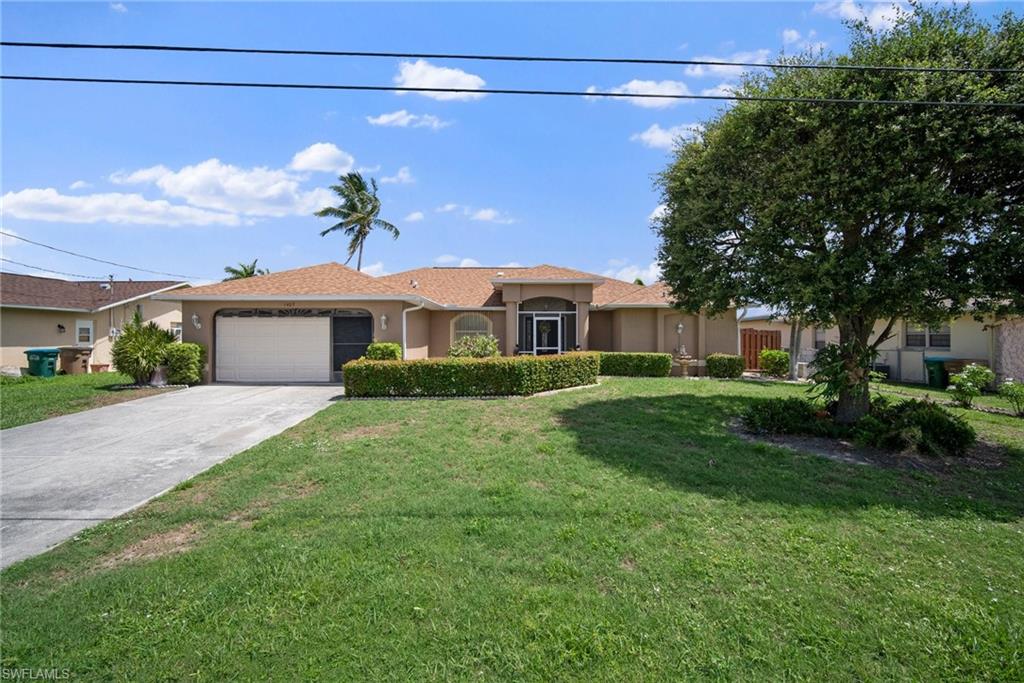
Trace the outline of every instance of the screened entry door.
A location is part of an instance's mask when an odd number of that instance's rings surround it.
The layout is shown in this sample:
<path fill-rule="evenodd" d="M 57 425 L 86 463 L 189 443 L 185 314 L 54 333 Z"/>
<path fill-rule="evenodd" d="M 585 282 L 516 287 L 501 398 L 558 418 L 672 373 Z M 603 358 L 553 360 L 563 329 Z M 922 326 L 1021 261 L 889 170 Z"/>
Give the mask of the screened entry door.
<path fill-rule="evenodd" d="M 534 330 L 535 354 L 539 355 L 556 354 L 560 352 L 561 346 L 561 341 L 560 318 L 557 316 L 546 317 L 542 316 L 535 316 L 533 322 Z"/>

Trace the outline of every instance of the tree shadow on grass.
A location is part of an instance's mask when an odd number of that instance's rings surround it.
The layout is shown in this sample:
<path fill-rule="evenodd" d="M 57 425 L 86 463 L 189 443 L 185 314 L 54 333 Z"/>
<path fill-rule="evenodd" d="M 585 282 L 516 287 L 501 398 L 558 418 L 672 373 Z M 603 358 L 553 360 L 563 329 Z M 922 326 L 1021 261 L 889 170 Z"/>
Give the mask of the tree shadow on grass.
<path fill-rule="evenodd" d="M 730 422 L 755 398 L 679 395 L 624 398 L 579 404 L 560 412 L 561 423 L 575 435 L 579 450 L 588 457 L 632 474 L 712 497 L 749 500 L 839 510 L 854 510 L 877 506 L 906 509 L 923 516 L 959 517 L 973 515 L 999 521 L 1011 521 L 1024 516 L 1024 460 L 1018 452 L 1001 468 L 993 470 L 959 468 L 946 477 L 836 462 L 823 457 L 745 441 L 730 431 Z"/>

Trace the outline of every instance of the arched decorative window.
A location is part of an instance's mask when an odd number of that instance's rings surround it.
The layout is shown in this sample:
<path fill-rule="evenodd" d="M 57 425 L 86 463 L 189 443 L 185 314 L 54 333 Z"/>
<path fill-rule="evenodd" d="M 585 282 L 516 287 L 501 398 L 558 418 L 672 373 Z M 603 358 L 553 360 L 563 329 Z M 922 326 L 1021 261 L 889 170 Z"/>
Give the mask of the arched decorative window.
<path fill-rule="evenodd" d="M 452 328 L 451 341 L 454 342 L 461 338 L 471 336 L 487 335 L 491 334 L 492 328 L 491 320 L 485 315 L 480 313 L 470 312 L 472 313 L 462 313 L 455 317 L 452 322 Z"/>

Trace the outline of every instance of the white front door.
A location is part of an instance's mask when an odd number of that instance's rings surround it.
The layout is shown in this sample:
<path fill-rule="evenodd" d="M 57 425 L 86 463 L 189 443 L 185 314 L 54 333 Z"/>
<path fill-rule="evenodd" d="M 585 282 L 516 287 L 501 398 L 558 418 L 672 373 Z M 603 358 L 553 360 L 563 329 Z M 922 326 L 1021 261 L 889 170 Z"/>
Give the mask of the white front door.
<path fill-rule="evenodd" d="M 326 382 L 331 380 L 331 342 L 329 317 L 216 317 L 216 356 L 214 374 L 216 381 L 253 382 Z"/>
<path fill-rule="evenodd" d="M 534 346 L 536 355 L 555 354 L 559 353 L 561 349 L 561 341 L 560 316 L 543 316 L 535 315 L 533 323 L 534 327 Z"/>
<path fill-rule="evenodd" d="M 93 346 L 95 340 L 94 333 L 94 322 L 91 320 L 76 320 L 75 329 L 75 345 L 81 347 L 89 347 Z"/>

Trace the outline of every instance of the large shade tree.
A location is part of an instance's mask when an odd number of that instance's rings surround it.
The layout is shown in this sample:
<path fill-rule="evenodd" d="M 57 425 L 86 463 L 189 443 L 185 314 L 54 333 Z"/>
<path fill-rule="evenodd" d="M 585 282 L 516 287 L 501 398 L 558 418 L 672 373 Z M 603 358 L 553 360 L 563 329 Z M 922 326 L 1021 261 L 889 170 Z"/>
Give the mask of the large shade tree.
<path fill-rule="evenodd" d="M 339 183 L 330 187 L 341 200 L 338 206 L 326 207 L 316 212 L 315 216 L 339 219 L 337 223 L 321 231 L 320 235 L 325 236 L 336 231 L 342 231 L 349 239 L 346 264 L 357 254 L 357 270 L 361 270 L 362 257 L 365 241 L 375 228 L 390 233 L 396 240 L 399 236 L 399 230 L 394 224 L 379 218 L 381 202 L 377 195 L 378 187 L 376 180 L 371 177 L 369 185 L 359 172 L 351 172 L 339 177 Z"/>
<path fill-rule="evenodd" d="M 836 420 L 850 423 L 868 412 L 868 366 L 899 318 L 934 325 L 962 313 L 1003 312 L 1024 307 L 1024 109 L 994 106 L 982 107 L 879 104 L 879 100 L 1024 103 L 1024 22 L 1008 12 L 990 24 L 979 20 L 970 9 L 916 6 L 889 30 L 877 33 L 862 23 L 851 24 L 850 55 L 830 59 L 836 65 L 907 65 L 1005 70 L 998 72 L 920 73 L 894 71 L 779 69 L 746 80 L 740 93 L 752 97 L 864 99 L 865 105 L 743 100 L 717 117 L 693 140 L 680 146 L 659 181 L 667 210 L 655 226 L 661 237 L 660 264 L 679 308 L 715 312 L 754 301 L 801 318 L 804 324 L 837 324 L 841 342 L 819 356 L 819 365 L 838 398 Z"/>

